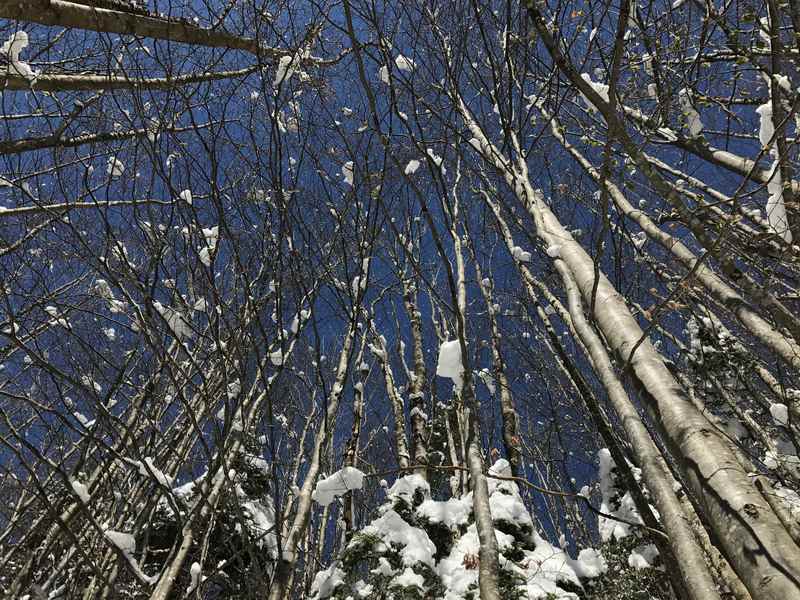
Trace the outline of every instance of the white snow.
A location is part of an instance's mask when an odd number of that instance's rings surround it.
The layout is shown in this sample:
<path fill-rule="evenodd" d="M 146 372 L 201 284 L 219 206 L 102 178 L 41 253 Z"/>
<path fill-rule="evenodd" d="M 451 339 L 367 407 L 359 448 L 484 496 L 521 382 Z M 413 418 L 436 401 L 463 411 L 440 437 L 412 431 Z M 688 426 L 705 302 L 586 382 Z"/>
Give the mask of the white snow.
<path fill-rule="evenodd" d="M 533 531 L 531 516 L 525 507 L 515 483 L 489 477 L 490 505 L 493 519 L 508 521 L 517 526 L 534 546 L 535 550 L 524 550 L 524 557 L 518 561 L 507 560 L 503 555 L 518 540 L 496 529 L 495 534 L 501 554 L 501 565 L 519 575 L 521 579 L 520 589 L 529 598 L 541 598 L 550 595 L 555 598 L 575 598 L 574 594 L 565 591 L 557 586 L 558 581 L 567 581 L 580 586 L 576 566 L 589 576 L 602 570 L 603 561 L 596 555 L 589 553 L 580 556 L 579 561 L 573 561 L 564 551 L 549 544 Z M 445 600 L 463 600 L 477 582 L 478 572 L 476 568 L 464 568 L 467 564 L 478 560 L 480 548 L 476 527 L 473 523 L 458 540 L 449 555 L 439 562 L 436 570 L 447 590 Z M 489 475 L 510 476 L 510 466 L 507 460 L 503 459 L 496 462 L 489 471 Z M 471 503 L 472 494 L 467 494 L 461 501 Z"/>
<path fill-rule="evenodd" d="M 28 64 L 19 59 L 20 52 L 29 45 L 29 41 L 28 34 L 24 31 L 16 31 L 10 35 L 9 39 L 0 47 L 0 55 L 5 55 L 8 61 L 7 72 L 12 75 L 19 75 L 29 80 L 33 80 L 39 75 L 38 71 L 34 71 Z"/>
<path fill-rule="evenodd" d="M 367 598 L 374 593 L 374 589 L 371 584 L 367 584 L 362 580 L 357 580 L 353 585 L 354 589 L 360 598 Z"/>
<path fill-rule="evenodd" d="M 519 497 L 519 491 L 516 483 L 512 481 L 500 478 L 508 478 L 512 477 L 511 465 L 507 459 L 500 458 L 489 468 L 487 482 L 490 495 L 498 491 L 516 498 Z M 529 517 L 522 517 L 523 521 L 518 523 L 524 525 L 529 523 Z"/>
<path fill-rule="evenodd" d="M 125 166 L 118 158 L 114 157 L 109 157 L 107 163 L 107 174 L 114 178 L 122 176 L 125 170 Z"/>
<path fill-rule="evenodd" d="M 580 551 L 577 559 L 571 562 L 573 568 L 579 577 L 586 578 L 592 578 L 600 576 L 608 570 L 608 565 L 606 560 L 598 550 L 591 548 L 585 548 Z"/>
<path fill-rule="evenodd" d="M 688 129 L 690 137 L 694 138 L 700 136 L 704 126 L 699 114 L 692 104 L 689 92 L 686 88 L 682 88 L 679 92 L 678 97 L 679 103 L 684 116 L 686 128 Z"/>
<path fill-rule="evenodd" d="M 411 568 L 408 567 L 399 575 L 390 582 L 390 587 L 397 586 L 405 587 L 414 586 L 425 592 L 426 588 L 423 576 L 414 572 Z"/>
<path fill-rule="evenodd" d="M 410 505 L 417 489 L 421 490 L 425 497 L 430 496 L 430 487 L 423 477 L 417 474 L 411 474 L 397 479 L 393 485 L 387 491 L 387 497 L 393 502 L 399 499 L 403 500 Z"/>
<path fill-rule="evenodd" d="M 789 227 L 789 223 L 783 196 L 783 184 L 780 169 L 780 160 L 777 145 L 771 148 L 770 153 L 774 158 L 768 181 L 767 190 L 769 195 L 766 206 L 767 219 L 772 229 L 788 243 L 794 241 Z M 770 99 L 755 110 L 760 117 L 759 140 L 763 148 L 767 147 L 775 133 L 772 106 L 772 100 Z"/>
<path fill-rule="evenodd" d="M 395 58 L 395 63 L 399 70 L 409 72 L 413 70 L 416 67 L 415 62 L 401 54 Z"/>
<path fill-rule="evenodd" d="M 312 494 L 312 499 L 320 505 L 327 506 L 332 503 L 335 497 L 341 496 L 349 491 L 362 489 L 363 483 L 364 473 L 353 467 L 348 466 L 328 477 L 318 482 L 315 489 Z"/>
<path fill-rule="evenodd" d="M 326 598 L 332 595 L 337 587 L 344 583 L 345 572 L 340 569 L 336 563 L 335 563 L 328 568 L 317 573 L 311 587 L 311 591 L 312 597 L 319 598 Z"/>
<path fill-rule="evenodd" d="M 198 256 L 202 264 L 207 267 L 210 267 L 212 262 L 211 253 L 210 249 L 207 247 L 203 247 L 198 254 Z"/>
<path fill-rule="evenodd" d="M 383 557 L 379 557 L 378 561 L 378 566 L 370 572 L 377 575 L 391 576 L 394 572 L 394 571 L 387 559 Z"/>
<path fill-rule="evenodd" d="M 496 385 L 493 378 L 487 369 L 484 368 L 479 371 L 478 374 L 480 378 L 486 386 L 490 394 L 493 395 L 496 393 Z"/>
<path fill-rule="evenodd" d="M 389 84 L 389 71 L 387 66 L 385 65 L 384 65 L 379 68 L 379 77 L 380 81 L 386 84 Z"/>
<path fill-rule="evenodd" d="M 270 359 L 271 363 L 275 366 L 279 366 L 283 365 L 284 361 L 284 356 L 283 351 L 279 348 L 269 354 Z"/>
<path fill-rule="evenodd" d="M 249 532 L 255 543 L 258 547 L 264 549 L 265 547 L 271 556 L 277 557 L 277 539 L 274 531 L 275 523 L 275 515 L 271 503 L 267 504 L 258 500 L 248 500 L 241 505 L 242 510 L 247 519 Z"/>
<path fill-rule="evenodd" d="M 448 598 L 464 598 L 469 589 L 478 582 L 478 569 L 465 569 L 465 563 L 469 561 L 469 557 L 477 557 L 479 550 L 479 542 L 475 525 L 473 524 L 468 528 L 466 533 L 458 539 L 450 554 L 439 562 L 437 570 L 442 582 L 448 591 Z M 502 544 L 504 534 L 496 530 L 497 542 Z"/>
<path fill-rule="evenodd" d="M 165 474 L 155 466 L 153 457 L 145 457 L 143 461 L 130 461 L 130 463 L 138 468 L 138 471 L 141 476 L 154 479 L 166 487 L 171 488 L 173 482 L 173 478 Z"/>
<path fill-rule="evenodd" d="M 191 206 L 193 199 L 191 190 L 187 189 L 185 189 L 179 193 L 179 198 Z"/>
<path fill-rule="evenodd" d="M 437 376 L 451 379 L 453 381 L 456 391 L 460 391 L 463 385 L 463 366 L 461 356 L 461 349 L 459 340 L 446 341 L 440 346 L 436 373 Z"/>
<path fill-rule="evenodd" d="M 773 78 L 777 85 L 786 92 L 789 93 L 791 92 L 791 84 L 789 79 L 787 75 L 774 74 Z"/>
<path fill-rule="evenodd" d="M 90 494 L 89 494 L 87 486 L 79 481 L 74 479 L 73 478 L 70 482 L 72 488 L 75 493 L 84 504 L 88 504 L 90 499 Z"/>
<path fill-rule="evenodd" d="M 490 506 L 493 520 L 498 521 L 504 521 L 527 529 L 532 530 L 533 524 L 530 514 L 518 495 L 504 493 L 492 493 L 490 497 Z"/>
<path fill-rule="evenodd" d="M 295 55 L 287 55 L 280 58 L 276 72 L 274 83 L 274 87 L 278 87 L 283 81 L 288 80 L 293 76 L 296 67 L 294 63 L 295 59 Z"/>
<path fill-rule="evenodd" d="M 655 559 L 659 554 L 655 544 L 643 544 L 634 548 L 628 558 L 628 562 L 629 566 L 639 569 L 649 568 L 653 566 Z"/>
<path fill-rule="evenodd" d="M 171 330 L 178 339 L 186 339 L 193 337 L 193 331 L 189 323 L 186 319 L 183 314 L 172 308 L 163 306 L 158 300 L 153 301 L 153 306 L 162 316 Z"/>
<path fill-rule="evenodd" d="M 787 243 L 791 243 L 793 239 L 789 226 L 788 217 L 784 202 L 783 193 L 783 185 L 779 165 L 779 160 L 776 159 L 773 164 L 767 189 L 769 195 L 766 206 L 766 211 L 767 219 L 774 232 L 782 237 Z"/>
<path fill-rule="evenodd" d="M 582 73 L 581 78 L 592 87 L 595 92 L 599 95 L 604 102 L 609 103 L 609 86 L 605 84 L 594 82 L 588 73 Z M 580 96 L 591 113 L 598 112 L 598 109 L 584 94 L 580 93 Z"/>
<path fill-rule="evenodd" d="M 546 251 L 547 255 L 552 258 L 560 257 L 561 246 L 556 244 L 547 246 Z"/>
<path fill-rule="evenodd" d="M 787 426 L 789 421 L 788 412 L 788 408 L 785 404 L 779 403 L 774 403 L 770 405 L 770 413 L 775 423 L 780 425 Z"/>
<path fill-rule="evenodd" d="M 136 548 L 134 535 L 109 529 L 104 532 L 107 539 L 110 541 L 126 555 L 132 554 Z"/>
<path fill-rule="evenodd" d="M 389 579 L 386 587 L 398 594 L 397 588 L 415 588 L 418 595 L 425 595 L 425 572 L 420 569 L 423 564 L 434 572 L 444 586 L 443 594 L 435 596 L 444 600 L 464 600 L 477 593 L 480 542 L 475 523 L 471 524 L 473 497 L 471 493 L 441 501 L 431 499 L 429 485 L 419 475 L 408 475 L 397 480 L 389 491 L 387 500 L 378 510 L 380 516 L 362 530 L 363 535 L 373 537 L 370 556 L 377 559 L 377 565 L 370 573 Z M 549 543 L 534 532 L 532 519 L 523 502 L 515 482 L 497 479 L 491 475 L 505 477 L 511 474 L 509 462 L 502 458 L 490 468 L 488 481 L 492 516 L 495 521 L 503 520 L 514 526 L 519 533 L 513 535 L 505 533 L 496 528 L 494 532 L 500 552 L 500 565 L 519 577 L 515 592 L 525 598 L 552 598 L 574 600 L 578 596 L 558 586 L 563 581 L 582 588 L 579 577 L 592 578 L 606 572 L 608 565 L 597 550 L 587 549 L 580 552 L 577 559 L 571 559 L 565 551 Z M 367 596 L 375 591 L 361 580 L 349 584 L 347 576 L 336 563 L 317 577 L 312 588 L 313 598 L 320 599 L 334 595 L 351 600 Z M 448 554 L 437 562 L 434 558 L 436 549 L 424 526 L 413 527 L 394 508 L 400 499 L 407 501 L 409 507 L 423 522 L 445 524 L 454 534 L 455 542 Z M 386 555 L 399 555 L 402 566 L 397 570 L 393 567 Z M 425 497 L 415 509 L 412 498 L 420 493 Z M 507 555 L 512 549 L 523 556 L 512 560 Z"/>
<path fill-rule="evenodd" d="M 363 529 L 363 533 L 380 536 L 384 544 L 396 544 L 401 547 L 400 556 L 404 565 L 411 566 L 422 563 L 434 568 L 434 555 L 437 549 L 424 530 L 414 527 L 405 522 L 398 513 L 390 509 Z"/>
<path fill-rule="evenodd" d="M 430 522 L 435 523 L 442 523 L 451 529 L 455 529 L 459 526 L 467 523 L 472 510 L 472 503 L 470 498 L 465 497 L 463 498 L 451 498 L 445 501 L 438 501 L 430 499 L 424 500 L 417 510 L 419 514 L 427 517 Z"/>
<path fill-rule="evenodd" d="M 575 562 L 563 550 L 554 546 L 534 533 L 532 537 L 535 541 L 536 549 L 532 552 L 526 551 L 527 567 L 523 573 L 527 580 L 527 590 L 529 598 L 536 598 L 545 597 L 549 594 L 556 598 L 575 598 L 574 594 L 568 593 L 557 587 L 558 581 L 566 581 L 580 586 L 580 582 L 573 566 Z"/>
<path fill-rule="evenodd" d="M 774 134 L 774 123 L 772 117 L 773 113 L 772 100 L 770 99 L 763 104 L 760 105 L 755 109 L 760 118 L 759 136 L 759 140 L 762 147 L 767 147 L 771 140 Z"/>
<path fill-rule="evenodd" d="M 103 525 L 105 537 L 115 546 L 120 550 L 128 562 L 131 568 L 137 573 L 139 578 L 151 584 L 155 583 L 157 576 L 147 576 L 141 569 L 136 559 L 133 555 L 136 550 L 136 544 L 134 536 L 130 534 L 110 529 L 107 529 L 107 525 Z"/>
<path fill-rule="evenodd" d="M 629 491 L 620 497 L 618 488 L 617 488 L 613 471 L 615 464 L 608 449 L 604 448 L 598 451 L 598 458 L 600 463 L 599 472 L 599 482 L 602 498 L 600 510 L 606 513 L 633 523 L 642 523 Z M 631 526 L 625 523 L 600 516 L 598 520 L 598 528 L 602 540 L 621 539 L 631 534 Z"/>
<path fill-rule="evenodd" d="M 200 582 L 200 576 L 202 571 L 201 566 L 198 562 L 193 562 L 190 568 L 190 572 L 191 580 L 190 584 L 186 590 L 186 594 L 189 594 L 195 591 Z"/>
<path fill-rule="evenodd" d="M 523 250 L 520 246 L 514 246 L 511 250 L 512 255 L 517 261 L 522 262 L 530 262 L 531 258 L 531 253 Z"/>
<path fill-rule="evenodd" d="M 438 168 L 440 168 L 443 174 L 446 173 L 446 169 L 442 165 L 443 161 L 442 157 L 436 154 L 433 150 L 429 148 L 426 151 L 427 154 Z"/>
<path fill-rule="evenodd" d="M 420 161 L 416 160 L 411 160 L 407 165 L 404 171 L 405 174 L 408 175 L 415 173 L 419 169 L 420 165 Z"/>
<path fill-rule="evenodd" d="M 353 178 L 354 174 L 353 165 L 353 161 L 348 161 L 342 166 L 341 171 L 344 181 L 351 186 L 353 186 Z"/>
<path fill-rule="evenodd" d="M 203 228 L 202 233 L 208 246 L 212 251 L 216 248 L 219 236 L 219 226 L 215 226 L 210 228 Z"/>

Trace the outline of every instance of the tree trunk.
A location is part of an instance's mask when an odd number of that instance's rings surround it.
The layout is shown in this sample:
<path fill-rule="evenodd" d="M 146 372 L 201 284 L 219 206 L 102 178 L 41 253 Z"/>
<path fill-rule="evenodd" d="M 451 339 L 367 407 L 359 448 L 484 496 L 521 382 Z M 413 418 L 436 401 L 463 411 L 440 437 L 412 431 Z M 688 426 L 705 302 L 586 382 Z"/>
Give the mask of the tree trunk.
<path fill-rule="evenodd" d="M 569 267 L 586 303 L 595 306 L 595 318 L 607 341 L 623 362 L 630 365 L 635 378 L 678 460 L 683 476 L 704 507 L 704 515 L 722 544 L 727 557 L 756 600 L 800 595 L 800 551 L 775 514 L 755 487 L 718 432 L 709 427 L 706 420 L 688 399 L 630 313 L 622 298 L 600 270 L 595 280 L 595 267 L 591 258 L 560 223 L 544 201 L 541 193 L 534 190 L 528 179 L 527 165 L 520 159 L 513 166 L 499 158 L 503 156 L 485 136 L 462 102 L 460 111 L 472 134 L 480 142 L 481 154 L 502 174 L 520 202 L 533 217 L 539 238 Z"/>

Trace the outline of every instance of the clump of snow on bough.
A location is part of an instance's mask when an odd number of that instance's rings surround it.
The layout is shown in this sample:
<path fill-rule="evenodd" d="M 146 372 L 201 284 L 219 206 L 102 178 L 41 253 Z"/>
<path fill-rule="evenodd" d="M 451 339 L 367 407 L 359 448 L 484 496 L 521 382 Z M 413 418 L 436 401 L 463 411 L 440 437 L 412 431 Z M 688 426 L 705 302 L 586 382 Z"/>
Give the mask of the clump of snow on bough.
<path fill-rule="evenodd" d="M 327 506 L 333 502 L 334 498 L 341 496 L 352 490 L 361 490 L 363 485 L 364 473 L 353 467 L 345 467 L 330 476 L 318 482 L 312 495 L 312 499 L 323 506 Z"/>

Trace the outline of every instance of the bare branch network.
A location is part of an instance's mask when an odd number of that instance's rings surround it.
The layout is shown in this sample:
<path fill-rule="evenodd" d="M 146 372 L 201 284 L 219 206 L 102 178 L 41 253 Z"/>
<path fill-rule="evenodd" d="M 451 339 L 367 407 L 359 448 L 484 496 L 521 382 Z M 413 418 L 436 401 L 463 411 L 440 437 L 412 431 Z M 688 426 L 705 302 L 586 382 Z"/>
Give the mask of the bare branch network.
<path fill-rule="evenodd" d="M 18 599 L 396 599 L 767 600 L 800 598 L 800 175 L 800 4 L 795 0 L 622 0 L 610 2 L 409 0 L 306 2 L 286 0 L 0 0 L 0 596 Z"/>

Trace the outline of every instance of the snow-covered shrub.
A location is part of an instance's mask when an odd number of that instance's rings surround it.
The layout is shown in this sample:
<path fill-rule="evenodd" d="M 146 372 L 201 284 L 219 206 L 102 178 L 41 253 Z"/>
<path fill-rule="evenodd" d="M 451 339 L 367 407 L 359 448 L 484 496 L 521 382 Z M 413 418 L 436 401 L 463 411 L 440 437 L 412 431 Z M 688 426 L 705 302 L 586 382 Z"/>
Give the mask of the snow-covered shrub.
<path fill-rule="evenodd" d="M 585 598 L 593 600 L 667 600 L 674 597 L 667 577 L 663 571 L 661 559 L 655 546 L 646 530 L 634 524 L 641 524 L 642 520 L 630 492 L 625 489 L 609 450 L 604 448 L 598 452 L 599 466 L 599 486 L 602 498 L 600 508 L 602 512 L 615 518 L 600 516 L 598 520 L 598 531 L 602 542 L 598 549 L 607 567 L 603 574 L 586 582 L 585 587 Z M 636 482 L 641 482 L 641 470 L 630 464 Z M 647 489 L 643 487 L 644 497 L 648 497 Z M 657 511 L 651 506 L 654 515 L 658 517 Z"/>
<path fill-rule="evenodd" d="M 382 598 L 409 599 L 478 600 L 479 540 L 472 510 L 472 493 L 445 500 L 433 500 L 428 483 L 416 474 L 399 478 L 388 490 L 386 502 L 377 510 L 378 516 L 353 537 L 329 568 L 318 574 L 312 587 L 312 598 L 319 600 L 330 598 L 344 600 L 348 598 L 368 600 Z M 598 553 L 584 551 L 574 560 L 562 549 L 550 544 L 536 532 L 531 516 L 520 495 L 516 483 L 489 477 L 490 502 L 500 553 L 500 584 L 502 598 L 554 598 L 575 599 L 585 597 L 585 582 L 605 571 L 605 564 Z M 490 474 L 507 477 L 511 471 L 507 461 L 500 460 L 492 467 Z"/>
<path fill-rule="evenodd" d="M 748 454 L 759 459 L 766 468 L 780 477 L 797 483 L 800 475 L 800 458 L 788 428 L 790 424 L 787 403 L 795 401 L 800 395 L 797 390 L 787 389 L 783 391 L 785 398 L 777 398 L 768 392 L 765 386 L 759 384 L 757 372 L 758 358 L 725 328 L 707 317 L 692 317 L 685 326 L 689 339 L 689 347 L 684 357 L 696 394 L 713 415 L 717 424 Z"/>
<path fill-rule="evenodd" d="M 599 549 L 608 566 L 607 571 L 599 577 L 584 582 L 584 599 L 589 600 L 671 600 L 675 598 L 659 557 L 655 557 L 646 566 L 641 559 L 652 555 L 652 545 L 642 543 L 638 536 L 629 536 L 622 539 L 615 539 L 602 543 Z"/>
<path fill-rule="evenodd" d="M 253 586 L 265 585 L 277 554 L 277 543 L 274 529 L 275 517 L 269 484 L 271 477 L 268 462 L 243 448 L 236 456 L 227 475 L 230 482 L 223 483 L 223 489 L 213 520 L 200 526 L 186 562 L 187 570 L 194 563 L 198 563 L 202 572 L 204 564 L 209 574 L 201 579 L 205 589 L 231 597 L 255 591 Z M 160 498 L 146 533 L 136 544 L 148 549 L 147 572 L 162 567 L 177 537 L 181 536 L 181 523 L 188 510 L 199 510 L 198 503 L 213 483 L 205 472 L 201 477 L 175 488 L 170 499 Z M 181 573 L 180 590 L 192 586 L 192 572 Z M 209 544 L 203 561 L 203 542 L 207 527 L 212 527 Z M 173 506 L 178 506 L 181 515 L 176 515 Z"/>

